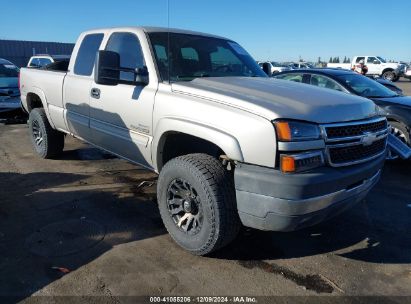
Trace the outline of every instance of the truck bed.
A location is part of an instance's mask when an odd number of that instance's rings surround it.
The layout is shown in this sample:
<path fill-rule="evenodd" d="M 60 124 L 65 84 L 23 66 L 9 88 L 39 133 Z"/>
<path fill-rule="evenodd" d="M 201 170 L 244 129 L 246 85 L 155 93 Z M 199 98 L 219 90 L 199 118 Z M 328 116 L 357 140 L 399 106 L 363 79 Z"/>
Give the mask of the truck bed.
<path fill-rule="evenodd" d="M 40 96 L 40 97 L 45 98 L 46 103 L 58 107 L 63 108 L 63 85 L 64 79 L 67 73 L 63 71 L 41 69 L 23 68 L 20 71 L 20 79 L 21 97 L 23 105 L 27 111 L 27 104 L 26 100 L 27 96 L 27 92 L 34 92 Z"/>

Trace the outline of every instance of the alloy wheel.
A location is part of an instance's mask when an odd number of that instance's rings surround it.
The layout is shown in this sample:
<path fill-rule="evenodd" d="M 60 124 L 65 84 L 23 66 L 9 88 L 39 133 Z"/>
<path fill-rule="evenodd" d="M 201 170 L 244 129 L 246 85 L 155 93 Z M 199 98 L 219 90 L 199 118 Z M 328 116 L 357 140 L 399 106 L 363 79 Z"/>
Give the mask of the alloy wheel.
<path fill-rule="evenodd" d="M 170 184 L 167 191 L 167 206 L 171 217 L 176 226 L 182 231 L 188 234 L 193 235 L 197 234 L 201 229 L 203 221 L 203 212 L 200 199 L 196 189 L 191 184 L 184 180 L 180 179 L 175 179 Z"/>
<path fill-rule="evenodd" d="M 44 137 L 43 139 L 43 134 L 39 124 L 37 120 L 34 120 L 32 124 L 32 134 L 34 141 L 38 147 L 39 146 L 43 143 Z"/>

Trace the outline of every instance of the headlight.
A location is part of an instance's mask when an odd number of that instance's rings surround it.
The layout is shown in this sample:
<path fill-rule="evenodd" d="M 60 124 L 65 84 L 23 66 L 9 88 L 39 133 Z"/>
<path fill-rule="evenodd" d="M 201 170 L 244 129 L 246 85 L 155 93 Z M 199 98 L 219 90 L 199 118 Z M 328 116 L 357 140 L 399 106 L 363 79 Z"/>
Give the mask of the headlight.
<path fill-rule="evenodd" d="M 379 116 L 382 116 L 387 117 L 389 113 L 383 108 L 376 105 L 376 111 Z"/>
<path fill-rule="evenodd" d="M 278 139 L 281 141 L 296 141 L 315 140 L 321 138 L 321 134 L 319 126 L 314 124 L 307 123 L 295 121 L 285 121 L 281 120 L 279 121 L 275 121 L 274 123 Z"/>

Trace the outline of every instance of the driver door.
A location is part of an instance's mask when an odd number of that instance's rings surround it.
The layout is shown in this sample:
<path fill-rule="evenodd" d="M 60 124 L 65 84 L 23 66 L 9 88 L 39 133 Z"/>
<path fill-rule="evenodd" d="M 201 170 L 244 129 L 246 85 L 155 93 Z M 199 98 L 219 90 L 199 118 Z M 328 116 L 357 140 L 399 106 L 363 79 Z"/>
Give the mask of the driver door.
<path fill-rule="evenodd" d="M 152 115 L 155 95 L 157 88 L 153 81 L 147 85 L 143 86 L 133 84 L 134 76 L 133 72 L 126 72 L 120 71 L 120 84 L 113 86 L 96 84 L 93 79 L 90 94 L 91 94 L 90 105 L 90 126 L 93 137 L 94 144 L 131 161 L 147 167 L 151 168 L 151 156 L 149 147 L 152 139 Z M 145 62 L 139 39 L 134 33 L 128 32 L 113 32 L 109 38 L 105 49 L 111 51 L 117 52 L 120 56 L 120 66 L 123 68 L 136 69 L 145 66 Z"/>
<path fill-rule="evenodd" d="M 374 75 L 379 74 L 380 66 L 381 63 L 380 62 L 376 57 L 367 57 L 366 66 L 368 67 L 368 71 L 367 74 L 370 75 Z"/>

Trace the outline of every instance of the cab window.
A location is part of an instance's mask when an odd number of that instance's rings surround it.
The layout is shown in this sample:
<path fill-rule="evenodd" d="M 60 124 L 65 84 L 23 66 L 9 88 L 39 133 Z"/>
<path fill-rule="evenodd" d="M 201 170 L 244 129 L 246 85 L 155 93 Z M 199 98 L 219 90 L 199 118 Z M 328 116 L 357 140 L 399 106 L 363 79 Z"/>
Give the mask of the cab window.
<path fill-rule="evenodd" d="M 29 66 L 32 67 L 37 67 L 41 66 L 39 64 L 39 59 L 37 58 L 33 58 L 31 61 Z"/>
<path fill-rule="evenodd" d="M 140 43 L 136 35 L 131 33 L 125 32 L 120 32 L 116 33 L 113 33 L 110 37 L 105 50 L 116 52 L 120 55 L 120 65 L 122 68 L 126 68 L 134 70 L 137 68 L 141 68 L 145 66 L 144 58 L 142 52 Z M 134 72 L 122 71 L 120 73 L 120 81 L 126 83 L 134 81 Z"/>
<path fill-rule="evenodd" d="M 367 60 L 367 64 L 374 64 L 374 61 L 378 61 L 379 63 L 379 60 L 375 57 L 368 57 Z"/>
<path fill-rule="evenodd" d="M 51 60 L 47 58 L 40 58 L 38 59 L 39 63 L 39 66 L 42 67 L 47 65 L 51 63 Z"/>
<path fill-rule="evenodd" d="M 104 36 L 101 32 L 97 34 L 90 34 L 85 36 L 80 46 L 79 50 L 77 54 L 76 61 L 74 67 L 74 74 L 86 76 L 90 76 L 92 73 L 97 52 Z"/>
<path fill-rule="evenodd" d="M 358 63 L 362 60 L 365 60 L 365 57 L 357 57 L 356 59 L 356 63 Z"/>

